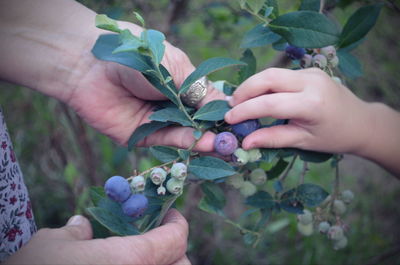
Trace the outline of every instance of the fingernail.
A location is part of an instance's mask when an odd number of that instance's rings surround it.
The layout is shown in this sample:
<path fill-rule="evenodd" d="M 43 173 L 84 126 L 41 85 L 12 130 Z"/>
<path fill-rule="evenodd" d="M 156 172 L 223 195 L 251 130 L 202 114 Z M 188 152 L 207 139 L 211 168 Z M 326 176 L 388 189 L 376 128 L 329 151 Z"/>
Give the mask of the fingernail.
<path fill-rule="evenodd" d="M 76 216 L 72 216 L 68 221 L 66 225 L 68 226 L 81 225 L 84 221 L 84 217 L 80 215 L 74 215 Z"/>

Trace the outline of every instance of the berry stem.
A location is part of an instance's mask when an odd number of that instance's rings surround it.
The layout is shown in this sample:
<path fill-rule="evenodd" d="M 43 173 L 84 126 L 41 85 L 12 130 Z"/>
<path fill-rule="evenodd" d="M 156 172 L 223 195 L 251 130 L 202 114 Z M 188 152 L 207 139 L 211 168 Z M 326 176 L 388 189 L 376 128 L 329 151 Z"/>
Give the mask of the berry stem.
<path fill-rule="evenodd" d="M 294 155 L 288 167 L 284 173 L 279 177 L 279 182 L 280 180 L 282 184 L 283 183 L 285 179 L 286 178 L 293 167 L 294 164 L 297 158 L 297 155 Z"/>
<path fill-rule="evenodd" d="M 303 164 L 303 169 L 300 175 L 299 180 L 299 185 L 304 183 L 304 178 L 306 174 L 309 170 L 308 164 L 305 160 Z"/>

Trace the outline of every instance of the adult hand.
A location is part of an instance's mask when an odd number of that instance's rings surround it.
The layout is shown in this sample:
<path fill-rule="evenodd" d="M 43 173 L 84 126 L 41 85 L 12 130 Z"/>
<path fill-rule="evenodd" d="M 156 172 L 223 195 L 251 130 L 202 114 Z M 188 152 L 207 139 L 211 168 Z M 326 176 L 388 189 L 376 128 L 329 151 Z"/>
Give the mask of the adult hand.
<path fill-rule="evenodd" d="M 291 147 L 310 150 L 340 153 L 352 153 L 375 161 L 393 173 L 400 174 L 400 165 L 396 162 L 400 154 L 400 141 L 397 135 L 400 130 L 400 114 L 380 103 L 367 103 L 358 98 L 346 87 L 337 83 L 324 72 L 316 68 L 312 68 L 304 70 L 294 70 L 270 68 L 251 77 L 238 87 L 230 101 L 233 108 L 226 114 L 225 119 L 228 123 L 233 124 L 249 119 L 265 117 L 271 117 L 279 119 L 290 119 L 288 124 L 259 129 L 246 137 L 243 141 L 242 147 L 246 149 L 259 147 L 276 148 Z"/>
<path fill-rule="evenodd" d="M 165 217 L 162 225 L 142 235 L 121 237 L 111 237 L 104 239 L 92 239 L 92 229 L 88 220 L 81 216 L 75 216 L 70 219 L 65 227 L 55 229 L 42 229 L 37 232 L 28 243 L 6 261 L 5 264 L 118 264 L 191 264 L 185 254 L 187 245 L 188 225 L 186 221 L 178 211 L 171 209 Z"/>

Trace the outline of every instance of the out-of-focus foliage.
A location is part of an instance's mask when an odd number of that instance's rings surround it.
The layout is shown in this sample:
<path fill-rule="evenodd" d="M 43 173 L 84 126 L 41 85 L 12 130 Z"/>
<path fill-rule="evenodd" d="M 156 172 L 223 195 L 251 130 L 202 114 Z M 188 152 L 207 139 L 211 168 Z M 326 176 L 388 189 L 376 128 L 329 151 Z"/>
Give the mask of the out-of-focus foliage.
<path fill-rule="evenodd" d="M 255 250 L 243 244 L 237 230 L 223 223 L 222 219 L 204 213 L 196 208 L 201 195 L 200 187 L 190 187 L 177 203 L 177 207 L 182 211 L 190 223 L 189 257 L 194 264 L 399 264 L 400 220 L 397 202 L 400 198 L 400 185 L 398 181 L 374 165 L 353 157 L 346 157 L 341 167 L 344 177 L 343 187 L 352 189 L 356 196 L 348 218 L 351 222 L 349 237 L 349 247 L 341 251 L 335 251 L 322 236 L 314 235 L 305 239 L 297 233 L 295 217 L 289 218 L 285 215 L 275 217 L 267 224 L 264 238 Z M 82 213 L 88 202 L 88 186 L 102 184 L 106 178 L 117 173 L 129 175 L 133 169 L 143 170 L 158 163 L 140 148 L 130 153 L 88 127 L 67 107 L 54 100 L 22 87 L 0 83 L 0 100 L 32 200 L 35 217 L 39 227 L 55 227 L 63 225 L 69 216 L 75 213 Z M 106 13 L 113 18 L 132 21 L 136 21 L 132 11 L 138 11 L 145 17 L 149 28 L 154 28 L 164 32 L 168 40 L 185 51 L 196 65 L 209 57 L 222 56 L 239 59 L 244 51 L 239 48 L 245 32 L 259 23 L 240 9 L 237 1 L 185 0 L 172 1 L 80 0 L 83 4 L 100 13 Z M 399 62 L 400 56 L 400 39 L 396 25 L 400 24 L 399 9 L 391 8 L 389 3 L 383 10 L 377 24 L 354 54 L 362 61 L 364 76 L 354 80 L 346 80 L 346 84 L 360 97 L 369 101 L 380 101 L 400 110 Z M 255 55 L 258 61 L 257 72 L 268 66 L 280 64 L 280 54 L 269 48 L 255 48 Z M 311 166 L 308 181 L 330 187 L 331 176 L 325 178 L 327 165 Z M 346 9 L 336 8 L 330 11 L 342 27 L 345 19 L 359 6 L 357 1 L 339 1 Z M 232 218 L 239 218 L 243 209 L 239 209 L 235 200 L 242 200 L 237 193 L 228 192 L 226 211 Z M 210 77 L 215 80 L 222 79 L 237 82 L 231 74 L 223 71 Z M 299 5 L 299 1 L 282 0 L 282 7 L 294 11 Z M 292 176 L 301 172 L 301 164 L 296 164 Z"/>

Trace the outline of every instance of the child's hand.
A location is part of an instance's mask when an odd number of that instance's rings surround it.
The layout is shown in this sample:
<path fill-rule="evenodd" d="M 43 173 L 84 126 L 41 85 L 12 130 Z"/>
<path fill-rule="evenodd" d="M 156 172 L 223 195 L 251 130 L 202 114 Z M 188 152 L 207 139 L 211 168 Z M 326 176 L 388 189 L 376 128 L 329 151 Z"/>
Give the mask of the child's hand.
<path fill-rule="evenodd" d="M 288 147 L 330 152 L 346 152 L 355 153 L 366 143 L 371 132 L 371 117 L 368 113 L 368 104 L 357 98 L 350 90 L 334 81 L 324 72 L 316 68 L 312 68 L 305 70 L 294 70 L 270 68 L 251 77 L 242 84 L 235 92 L 230 102 L 234 108 L 226 114 L 225 118 L 228 123 L 233 124 L 249 119 L 268 117 L 283 119 L 290 119 L 289 124 L 260 129 L 256 131 L 244 139 L 243 144 L 244 149 L 259 147 L 277 148 Z"/>

